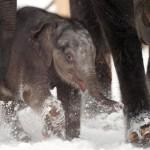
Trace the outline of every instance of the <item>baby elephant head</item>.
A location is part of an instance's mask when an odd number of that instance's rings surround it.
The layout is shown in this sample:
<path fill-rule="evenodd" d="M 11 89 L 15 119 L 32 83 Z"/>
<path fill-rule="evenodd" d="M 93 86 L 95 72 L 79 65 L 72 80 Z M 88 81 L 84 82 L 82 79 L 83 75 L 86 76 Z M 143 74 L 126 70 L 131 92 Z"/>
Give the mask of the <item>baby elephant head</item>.
<path fill-rule="evenodd" d="M 95 58 L 96 52 L 91 38 L 89 34 L 80 24 L 73 22 L 69 22 L 65 24 L 61 24 L 58 28 L 58 32 L 57 37 L 55 43 L 55 47 L 53 53 L 54 66 L 58 74 L 63 80 L 77 88 L 80 88 L 83 92 L 87 87 L 87 81 L 90 80 L 86 78 L 89 78 L 93 74 L 95 79 Z"/>
<path fill-rule="evenodd" d="M 95 61 L 96 51 L 93 44 L 91 37 L 87 30 L 81 26 L 78 22 L 74 21 L 67 20 L 63 20 L 55 23 L 53 25 L 49 23 L 39 26 L 41 28 L 37 28 L 33 33 L 34 33 L 34 37 L 38 37 L 38 43 L 40 40 L 40 42 L 39 48 L 44 47 L 41 49 L 45 51 L 45 58 L 49 58 L 47 62 L 47 64 L 51 64 L 52 63 L 57 73 L 61 80 L 62 80 L 76 88 L 81 90 L 84 91 L 88 89 L 90 94 L 93 96 L 100 91 L 99 85 L 97 79 L 95 69 Z M 42 45 L 41 42 L 42 42 L 44 43 Z M 39 31 L 41 32 L 39 35 Z"/>

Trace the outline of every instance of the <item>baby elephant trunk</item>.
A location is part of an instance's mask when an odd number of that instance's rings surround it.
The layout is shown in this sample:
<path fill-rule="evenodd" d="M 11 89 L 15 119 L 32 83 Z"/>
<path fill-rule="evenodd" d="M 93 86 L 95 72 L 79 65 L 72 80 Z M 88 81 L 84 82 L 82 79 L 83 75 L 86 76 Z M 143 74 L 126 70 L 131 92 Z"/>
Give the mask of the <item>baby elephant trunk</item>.
<path fill-rule="evenodd" d="M 85 81 L 88 92 L 90 96 L 94 99 L 97 104 L 97 106 L 105 112 L 109 113 L 114 112 L 115 112 L 121 109 L 122 107 L 119 103 L 114 101 L 107 98 L 102 94 L 102 90 L 101 89 L 100 84 L 96 76 L 96 73 L 91 73 L 90 75 L 85 78 Z"/>

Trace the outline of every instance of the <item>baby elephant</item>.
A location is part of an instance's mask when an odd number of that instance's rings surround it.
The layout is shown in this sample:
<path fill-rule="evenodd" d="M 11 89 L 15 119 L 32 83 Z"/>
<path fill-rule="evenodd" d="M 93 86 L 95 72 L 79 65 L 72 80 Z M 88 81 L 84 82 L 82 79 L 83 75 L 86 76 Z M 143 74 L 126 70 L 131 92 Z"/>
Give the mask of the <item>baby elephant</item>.
<path fill-rule="evenodd" d="M 95 58 L 96 52 L 91 38 L 87 30 L 82 27 L 78 22 L 68 19 L 63 18 L 56 15 L 37 8 L 30 7 L 26 7 L 19 10 L 17 14 L 17 29 L 14 41 L 12 47 L 8 70 L 5 81 L 4 86 L 1 86 L 1 95 L 4 97 L 11 98 L 15 99 L 14 103 L 20 104 L 22 100 L 34 110 L 41 114 L 44 114 L 44 120 L 45 124 L 44 135 L 49 135 L 49 130 L 54 130 L 54 133 L 61 136 L 61 129 L 65 126 L 59 122 L 63 117 L 61 103 L 53 101 L 49 89 L 59 85 L 59 81 L 62 81 L 68 84 L 77 89 L 84 91 L 88 89 L 90 95 L 96 99 L 100 99 L 100 104 L 105 105 L 106 110 L 109 106 L 110 110 L 114 110 L 118 107 L 118 103 L 107 99 L 100 93 L 100 88 L 97 79 L 95 71 Z M 15 132 L 15 136 L 19 139 L 19 133 Z M 57 117 L 57 121 L 54 119 L 55 121 L 52 120 Z M 21 131 L 21 127 L 19 126 L 19 131 Z M 14 125 L 18 125 L 15 121 Z M 66 118 L 70 116 L 67 114 Z"/>

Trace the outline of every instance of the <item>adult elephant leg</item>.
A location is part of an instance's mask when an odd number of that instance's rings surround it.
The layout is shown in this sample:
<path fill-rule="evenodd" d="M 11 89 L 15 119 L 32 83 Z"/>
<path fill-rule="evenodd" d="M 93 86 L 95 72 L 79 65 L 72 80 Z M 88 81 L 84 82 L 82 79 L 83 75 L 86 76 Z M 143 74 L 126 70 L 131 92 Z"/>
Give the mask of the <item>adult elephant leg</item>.
<path fill-rule="evenodd" d="M 96 63 L 96 69 L 97 75 L 102 91 L 102 92 L 106 97 L 111 98 L 111 71 L 110 56 L 110 52 L 108 47 L 104 36 L 103 35 L 102 29 L 98 19 L 99 19 L 94 9 L 90 0 L 70 0 L 71 17 L 77 19 L 81 21 L 86 28 L 87 28 L 91 35 L 95 46 L 96 48 L 96 60 L 95 65 Z"/>
<path fill-rule="evenodd" d="M 81 96 L 78 90 L 75 89 L 65 83 L 61 82 L 60 81 L 58 87 L 57 85 L 58 96 L 58 100 L 59 98 L 62 102 L 63 107 L 65 112 L 65 126 L 66 134 L 66 138 L 70 140 L 74 138 L 78 138 L 80 134 L 80 116 L 81 100 Z"/>
<path fill-rule="evenodd" d="M 115 64 L 119 79 L 122 97 L 124 105 L 124 112 L 127 122 L 127 140 L 130 142 L 138 142 L 142 142 L 140 138 L 139 140 L 139 132 L 140 134 L 143 132 L 142 129 L 144 127 L 146 128 L 144 132 L 140 137 L 143 136 L 142 138 L 147 140 L 148 135 L 149 137 L 150 131 L 149 127 L 150 122 L 146 123 L 144 118 L 150 118 L 150 116 L 149 109 L 150 111 L 149 98 L 148 89 L 146 85 L 144 69 L 141 50 L 141 45 L 135 31 L 131 30 L 129 30 L 127 35 L 126 36 L 125 40 L 122 41 L 122 42 L 124 46 L 118 45 L 114 47 L 113 48 L 113 56 Z M 136 134 L 135 129 L 137 132 L 137 129 L 133 128 L 137 125 L 138 125 L 138 131 Z M 117 54 L 115 51 L 117 48 Z"/>
<path fill-rule="evenodd" d="M 138 38 L 135 27 L 134 29 L 129 21 L 133 21 L 133 13 L 132 11 L 133 5 L 131 1 L 114 1 L 110 1 L 109 3 L 103 0 L 101 0 L 101 4 L 94 6 L 97 10 L 101 20 L 107 38 L 111 47 L 114 61 L 116 69 L 118 74 L 120 85 L 122 97 L 124 105 L 124 114 L 126 118 L 127 126 L 127 140 L 130 142 L 135 142 L 139 143 L 144 141 L 148 138 L 150 133 L 149 126 L 150 122 L 145 122 L 145 118 L 150 118 L 150 112 L 149 98 L 148 89 L 146 85 L 144 69 L 141 48 L 141 44 Z M 118 9 L 118 5 L 120 6 Z"/>
<path fill-rule="evenodd" d="M 0 0 L 0 79 L 3 79 L 7 70 L 8 60 L 9 62 L 10 49 L 13 39 L 16 27 L 16 4 L 17 4 L 16 0 Z"/>
<path fill-rule="evenodd" d="M 43 123 L 42 135 L 46 138 L 54 135 L 60 137 L 60 138 L 64 138 L 64 115 L 63 108 L 60 101 L 54 98 L 51 94 L 49 90 L 49 83 L 47 77 L 47 73 L 43 73 L 44 71 L 42 72 L 36 73 L 29 77 L 30 79 L 25 83 L 23 83 L 27 86 L 23 88 L 22 96 L 25 103 L 29 106 L 39 115 L 40 115 Z M 43 80 L 38 80 L 41 79 Z"/>

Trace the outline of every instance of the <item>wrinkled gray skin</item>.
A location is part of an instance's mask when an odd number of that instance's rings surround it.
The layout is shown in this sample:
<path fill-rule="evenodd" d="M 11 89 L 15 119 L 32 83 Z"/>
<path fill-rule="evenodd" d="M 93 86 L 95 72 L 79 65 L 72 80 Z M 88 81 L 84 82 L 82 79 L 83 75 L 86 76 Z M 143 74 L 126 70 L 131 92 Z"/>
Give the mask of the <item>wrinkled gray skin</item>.
<path fill-rule="evenodd" d="M 88 90 L 90 95 L 95 98 L 99 105 L 104 106 L 108 112 L 116 111 L 116 109 L 119 105 L 115 102 L 104 97 L 102 93 L 96 76 L 95 69 L 95 49 L 93 43 L 89 34 L 78 22 L 65 19 L 37 8 L 30 7 L 26 7 L 18 11 L 17 16 L 17 29 L 15 39 L 13 43 L 11 52 L 11 56 L 4 86 L 1 85 L 1 96 L 5 97 L 8 99 L 15 99 L 16 103 L 19 103 L 21 99 L 33 109 L 38 112 L 41 112 L 42 106 L 44 105 L 45 101 L 51 94 L 48 89 L 55 87 L 55 85 L 59 89 L 61 82 L 67 83 L 76 89 L 79 89 L 83 91 Z M 66 132 L 69 131 L 68 136 L 75 137 L 79 136 L 79 131 L 77 132 L 79 129 L 74 126 L 76 123 L 79 128 L 80 120 L 80 115 L 76 115 L 77 113 L 80 114 L 80 108 L 81 107 L 77 105 L 81 103 L 77 101 L 75 106 L 73 100 L 74 99 L 72 96 L 71 101 L 63 100 L 63 106 L 65 110 L 66 119 L 67 121 L 70 116 L 73 119 L 74 123 L 68 126 L 69 122 L 66 121 Z M 75 108 L 76 110 L 75 114 L 74 112 Z M 52 113 L 52 114 L 56 115 L 56 113 Z M 75 107 L 78 106 L 79 108 Z"/>

